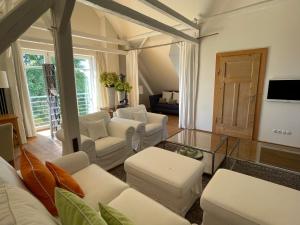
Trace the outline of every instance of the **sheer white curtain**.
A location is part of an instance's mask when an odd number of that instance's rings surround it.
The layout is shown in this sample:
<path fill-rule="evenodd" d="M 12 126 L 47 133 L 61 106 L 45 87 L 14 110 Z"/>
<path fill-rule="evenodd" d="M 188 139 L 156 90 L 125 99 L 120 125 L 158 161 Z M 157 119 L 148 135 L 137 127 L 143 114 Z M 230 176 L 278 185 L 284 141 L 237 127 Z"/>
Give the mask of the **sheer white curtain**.
<path fill-rule="evenodd" d="M 138 76 L 138 51 L 136 50 L 133 50 L 129 51 L 126 57 L 126 78 L 132 87 L 132 89 L 130 93 L 129 94 L 129 102 L 130 106 L 137 106 L 139 103 L 139 95 Z"/>
<path fill-rule="evenodd" d="M 108 97 L 106 89 L 100 82 L 100 74 L 108 70 L 107 63 L 107 54 L 101 52 L 97 52 L 96 55 L 96 70 L 97 70 L 96 74 L 96 78 L 97 96 L 97 107 L 98 111 L 100 108 L 108 107 Z"/>
<path fill-rule="evenodd" d="M 186 42 L 182 42 L 180 45 L 179 68 L 179 128 L 195 129 L 196 117 L 196 104 L 198 84 L 199 72 L 199 45 Z"/>
<path fill-rule="evenodd" d="M 22 117 L 24 125 L 25 131 L 27 137 L 32 137 L 36 135 L 35 125 L 34 123 L 29 94 L 28 86 L 24 68 L 21 50 L 19 45 L 17 41 L 11 45 L 11 47 L 12 53 L 15 71 L 15 73 L 17 85 L 19 96 L 19 100 L 22 113 Z"/>

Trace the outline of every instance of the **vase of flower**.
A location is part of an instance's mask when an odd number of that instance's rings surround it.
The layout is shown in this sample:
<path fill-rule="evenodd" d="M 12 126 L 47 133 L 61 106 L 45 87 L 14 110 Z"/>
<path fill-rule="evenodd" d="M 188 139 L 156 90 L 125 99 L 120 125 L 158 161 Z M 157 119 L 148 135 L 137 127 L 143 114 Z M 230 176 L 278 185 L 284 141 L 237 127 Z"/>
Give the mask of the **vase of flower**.
<path fill-rule="evenodd" d="M 119 79 L 115 84 L 115 90 L 117 91 L 118 95 L 118 100 L 121 106 L 122 105 L 127 104 L 127 100 L 125 103 L 126 96 L 126 93 L 129 93 L 131 91 L 132 87 L 129 83 L 123 80 Z"/>
<path fill-rule="evenodd" d="M 105 72 L 100 75 L 100 81 L 106 88 L 108 96 L 108 107 L 112 109 L 115 108 L 115 84 L 116 84 L 118 80 L 118 76 L 116 73 L 112 72 Z"/>
<path fill-rule="evenodd" d="M 119 103 L 120 102 L 122 102 L 125 98 L 125 91 L 120 92 L 119 90 L 117 93 Z"/>

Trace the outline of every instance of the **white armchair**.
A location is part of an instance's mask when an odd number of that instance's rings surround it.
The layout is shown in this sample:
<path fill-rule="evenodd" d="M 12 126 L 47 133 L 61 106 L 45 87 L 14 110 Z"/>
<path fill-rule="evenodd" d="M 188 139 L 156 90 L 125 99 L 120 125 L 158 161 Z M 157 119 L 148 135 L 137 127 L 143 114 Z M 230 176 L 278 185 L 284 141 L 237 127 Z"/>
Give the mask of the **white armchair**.
<path fill-rule="evenodd" d="M 140 105 L 135 107 L 130 107 L 117 109 L 114 115 L 113 121 L 119 121 L 134 127 L 135 129 L 135 133 L 133 139 L 133 147 L 138 150 L 141 150 L 147 147 L 156 145 L 157 144 L 164 140 L 168 137 L 168 133 L 167 126 L 168 117 L 165 115 L 147 112 L 144 105 Z M 139 112 L 143 112 L 143 110 L 146 114 L 146 121 L 140 121 L 134 120 L 134 113 Z"/>
<path fill-rule="evenodd" d="M 79 117 L 79 123 L 81 138 L 80 149 L 88 154 L 90 162 L 97 164 L 103 168 L 108 170 L 117 166 L 121 164 L 130 156 L 134 153 L 132 147 L 132 137 L 134 133 L 134 129 L 131 125 L 122 123 L 118 121 L 111 120 L 109 114 L 106 112 L 97 112 L 95 113 Z M 106 129 L 108 135 L 104 137 L 94 140 L 91 137 L 88 130 L 87 131 L 86 123 L 94 122 L 104 120 Z M 62 141 L 64 140 L 63 134 L 63 130 L 59 130 L 56 134 L 57 138 Z"/>

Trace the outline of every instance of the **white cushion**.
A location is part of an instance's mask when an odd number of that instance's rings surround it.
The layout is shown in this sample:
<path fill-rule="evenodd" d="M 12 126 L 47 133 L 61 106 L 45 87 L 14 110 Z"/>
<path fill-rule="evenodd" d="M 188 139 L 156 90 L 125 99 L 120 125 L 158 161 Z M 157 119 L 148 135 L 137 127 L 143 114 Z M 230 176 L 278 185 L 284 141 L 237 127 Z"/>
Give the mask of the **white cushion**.
<path fill-rule="evenodd" d="M 155 147 L 150 147 L 129 158 L 125 161 L 124 168 L 127 174 L 132 174 L 133 176 L 141 178 L 149 183 L 158 186 L 160 189 L 165 190 L 177 197 L 181 197 L 188 191 L 194 188 L 200 190 L 194 190 L 196 193 L 201 191 L 197 181 L 199 179 L 202 177 L 203 169 L 203 164 L 199 161 L 165 150 Z"/>
<path fill-rule="evenodd" d="M 32 195 L 28 192 L 19 187 L 13 186 L 6 184 L 2 184 L 0 187 L 0 221 L 1 225 L 35 225 L 57 225 L 56 220 L 52 217 L 44 206 Z"/>
<path fill-rule="evenodd" d="M 153 200 L 131 188 L 122 192 L 119 196 L 109 203 L 110 206 L 117 209 L 132 221 L 135 225 L 190 225 L 190 223 L 185 219 L 177 215 L 168 209 Z"/>
<path fill-rule="evenodd" d="M 146 112 L 142 110 L 143 111 L 133 112 L 133 119 L 140 122 L 145 123 L 147 123 L 147 114 Z"/>
<path fill-rule="evenodd" d="M 105 121 L 103 119 L 101 120 L 90 122 L 85 122 L 86 125 L 88 130 L 88 137 L 89 137 L 95 141 L 95 140 L 103 138 L 108 136 L 108 133 L 106 127 Z"/>
<path fill-rule="evenodd" d="M 179 103 L 179 93 L 177 92 L 173 92 L 173 96 L 172 99 L 177 101 L 176 102 L 178 105 Z"/>
<path fill-rule="evenodd" d="M 95 143 L 96 153 L 97 157 L 100 157 L 104 155 L 109 154 L 114 151 L 116 151 L 124 147 L 125 148 L 127 143 L 125 139 L 116 137 L 109 136 L 104 138 L 96 140 Z"/>
<path fill-rule="evenodd" d="M 106 125 L 108 124 L 110 120 L 110 116 L 108 112 L 102 111 L 101 112 L 97 112 L 95 113 L 89 114 L 82 116 L 79 117 L 79 123 L 80 133 L 83 135 L 88 136 L 88 129 L 84 122 L 89 121 L 89 122 L 98 121 L 102 119 L 104 120 Z"/>
<path fill-rule="evenodd" d="M 72 175 L 72 176 L 78 183 L 81 187 L 85 195 L 84 200 L 92 207 L 98 210 L 98 203 L 99 201 L 105 204 L 107 204 L 115 198 L 124 190 L 129 186 L 117 178 L 113 176 L 95 164 L 91 164 L 91 165 Z"/>
<path fill-rule="evenodd" d="M 145 129 L 145 135 L 148 136 L 152 135 L 153 134 L 161 131 L 162 129 L 162 125 L 159 123 L 148 123 L 150 124 L 146 124 Z"/>
<path fill-rule="evenodd" d="M 169 100 L 172 99 L 172 92 L 164 91 L 162 93 L 162 97 L 164 100 L 165 98 L 167 102 L 171 101 Z"/>
<path fill-rule="evenodd" d="M 17 173 L 15 169 L 7 162 L 1 157 L 0 158 L 0 184 L 8 184 L 16 186 L 25 190 L 27 190 L 20 177 Z"/>
<path fill-rule="evenodd" d="M 211 218 L 215 217 L 220 221 L 224 221 L 219 224 L 229 224 L 236 225 L 240 224 L 255 225 L 280 225 L 287 224 L 300 225 L 300 219 L 299 213 L 300 205 L 300 192 L 296 190 L 283 186 L 263 180 L 235 172 L 223 169 L 219 169 L 205 188 L 201 198 L 201 206 L 206 214 Z"/>

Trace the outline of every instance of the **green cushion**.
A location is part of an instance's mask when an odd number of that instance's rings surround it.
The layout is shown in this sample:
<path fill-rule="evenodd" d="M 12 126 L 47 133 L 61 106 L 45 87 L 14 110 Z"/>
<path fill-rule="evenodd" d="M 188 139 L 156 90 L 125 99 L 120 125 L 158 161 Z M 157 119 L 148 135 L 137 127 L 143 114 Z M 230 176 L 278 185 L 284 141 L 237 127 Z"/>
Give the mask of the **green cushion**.
<path fill-rule="evenodd" d="M 91 208 L 80 198 L 76 195 L 66 190 L 60 188 L 56 188 L 55 191 L 55 202 L 62 225 L 107 225 L 107 224 L 97 211 Z"/>
<path fill-rule="evenodd" d="M 125 216 L 117 210 L 109 206 L 99 203 L 99 206 L 101 215 L 107 223 L 109 225 L 134 225 L 132 221 Z"/>

